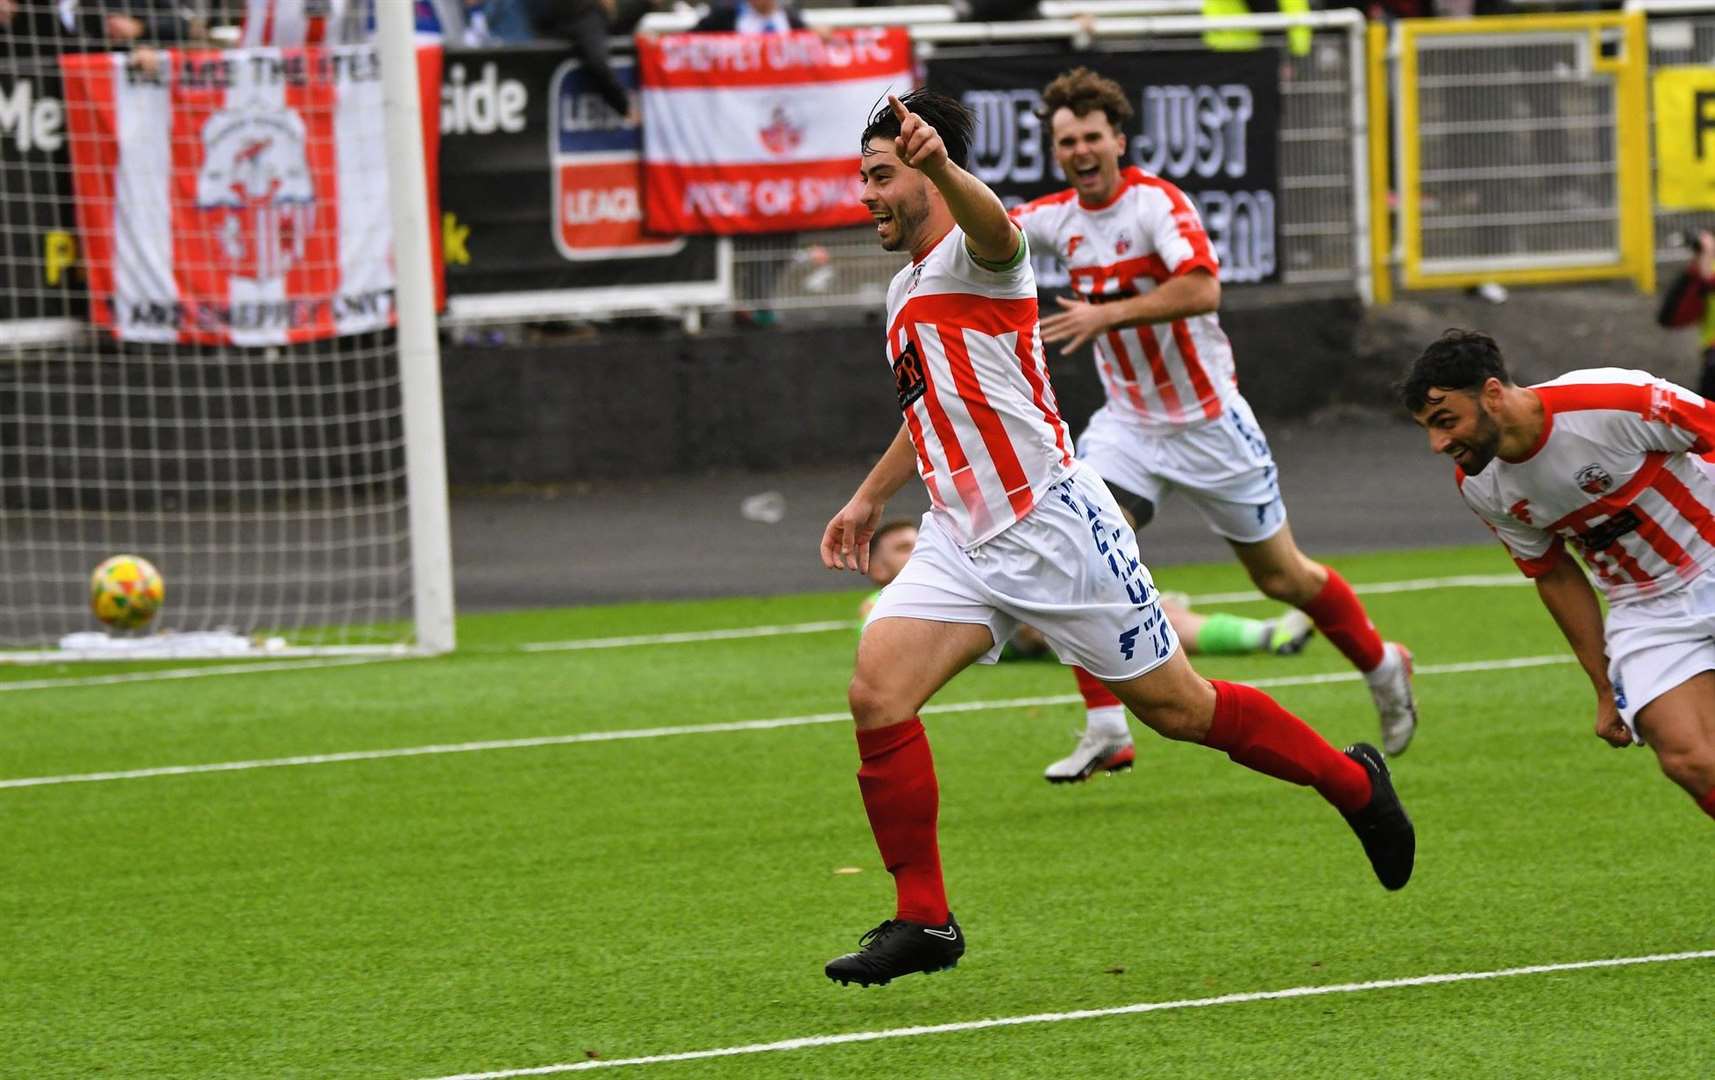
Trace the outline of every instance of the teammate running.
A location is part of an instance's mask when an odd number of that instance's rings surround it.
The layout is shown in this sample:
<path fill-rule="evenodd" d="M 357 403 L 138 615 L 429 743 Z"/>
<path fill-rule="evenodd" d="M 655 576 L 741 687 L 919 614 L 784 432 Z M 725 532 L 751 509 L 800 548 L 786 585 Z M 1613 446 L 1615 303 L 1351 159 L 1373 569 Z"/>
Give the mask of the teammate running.
<path fill-rule="evenodd" d="M 1237 386 L 1232 351 L 1216 316 L 1221 294 L 1218 261 L 1193 205 L 1175 185 L 1133 167 L 1119 167 L 1127 143 L 1121 130 L 1133 112 L 1120 85 L 1080 66 L 1056 78 L 1043 90 L 1043 111 L 1050 121 L 1055 158 L 1073 187 L 1023 205 L 1012 211 L 1034 251 L 1052 252 L 1067 269 L 1078 299 L 1058 298 L 1060 311 L 1041 320 L 1042 339 L 1068 353 L 1091 341 L 1107 398 L 1077 441 L 1078 458 L 1096 466 L 1134 527 L 1147 525 L 1165 494 L 1180 490 L 1231 547 L 1260 591 L 1307 614 L 1322 634 L 1364 675 L 1379 715 L 1383 749 L 1391 756 L 1405 752 L 1417 727 L 1409 650 L 1382 640 L 1354 592 L 1336 571 L 1305 556 L 1293 540 L 1267 441 Z M 1069 762 L 1100 752 L 1112 733 L 1087 730 Z"/>
<path fill-rule="evenodd" d="M 1036 287 L 1025 240 L 994 193 L 962 167 L 972 129 L 971 115 L 953 99 L 917 90 L 877 111 L 861 136 L 863 197 L 884 248 L 913 256 L 889 287 L 886 346 L 904 422 L 894 441 L 823 534 L 820 554 L 826 567 L 863 571 L 886 501 L 918 470 L 932 502 L 915 553 L 881 599 L 861 638 L 848 695 L 861 759 L 858 783 L 879 852 L 897 887 L 896 913 L 862 936 L 859 950 L 828 962 L 828 978 L 867 985 L 954 965 L 965 950 L 964 936 L 948 907 L 938 847 L 938 786 L 919 708 L 958 671 L 979 660 L 991 662 L 1020 621 L 1036 625 L 1061 657 L 1094 672 L 1141 721 L 1166 737 L 1208 745 L 1251 769 L 1315 789 L 1346 816 L 1385 888 L 1404 887 L 1414 862 L 1415 836 L 1379 751 L 1363 743 L 1341 752 L 1258 689 L 1198 677 L 1161 612 L 1150 575 L 1138 560 L 1135 536 L 1097 474 L 1074 460 L 1047 375 L 1037 324 Z"/>
<path fill-rule="evenodd" d="M 1715 818 L 1715 483 L 1695 456 L 1715 452 L 1715 407 L 1698 395 L 1643 371 L 1606 368 L 1575 371 L 1534 387 L 1513 384 L 1496 341 L 1481 333 L 1451 329 L 1428 347 L 1399 386 L 1400 401 L 1429 434 L 1430 449 L 1452 456 L 1461 496 L 1499 538 L 1538 592 L 1592 682 L 1596 696 L 1595 734 L 1616 747 L 1649 744 L 1665 774 L 1688 792 L 1704 812 Z M 1610 603 L 1606 624 L 1590 582 L 1565 549 L 1575 545 Z"/>

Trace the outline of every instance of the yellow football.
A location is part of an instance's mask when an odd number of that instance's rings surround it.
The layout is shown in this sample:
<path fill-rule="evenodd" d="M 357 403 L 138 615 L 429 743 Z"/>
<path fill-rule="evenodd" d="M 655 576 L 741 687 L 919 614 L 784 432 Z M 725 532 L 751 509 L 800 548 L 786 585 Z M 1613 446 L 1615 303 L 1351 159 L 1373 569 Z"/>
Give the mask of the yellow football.
<path fill-rule="evenodd" d="M 95 616 L 102 622 L 116 629 L 131 630 L 145 625 L 156 615 L 164 600 L 165 590 L 163 578 L 151 563 L 139 556 L 121 553 L 106 559 L 95 568 L 90 580 L 90 603 Z"/>

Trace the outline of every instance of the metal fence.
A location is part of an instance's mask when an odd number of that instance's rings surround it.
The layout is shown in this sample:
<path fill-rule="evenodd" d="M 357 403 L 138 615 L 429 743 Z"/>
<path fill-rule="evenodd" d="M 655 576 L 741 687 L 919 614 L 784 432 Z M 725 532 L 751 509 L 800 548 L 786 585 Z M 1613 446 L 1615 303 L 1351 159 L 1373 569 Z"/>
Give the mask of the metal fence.
<path fill-rule="evenodd" d="M 1652 75 L 1657 68 L 1669 66 L 1690 66 L 1715 67 L 1715 2 L 1686 3 L 1682 0 L 1632 0 L 1627 6 L 1627 11 L 1642 11 L 1647 17 L 1648 56 Z M 1686 259 L 1686 238 L 1700 228 L 1715 229 L 1715 210 L 1689 211 L 1664 208 L 1656 204 L 1654 211 L 1655 256 L 1658 263 L 1680 263 Z M 1655 156 L 1652 152 L 1652 186 L 1654 181 Z"/>
<path fill-rule="evenodd" d="M 1468 284 L 1481 280 L 1548 282 L 1603 277 L 1631 277 L 1647 288 L 1654 268 L 1649 258 L 1647 127 L 1642 22 L 1634 17 L 1608 14 L 1401 22 L 1393 32 L 1397 172 L 1403 281 L 1409 287 Z"/>
<path fill-rule="evenodd" d="M 1283 59 L 1279 203 L 1282 283 L 1300 289 L 1345 289 L 1369 298 L 1369 223 L 1363 17 L 1351 10 L 1299 16 L 1265 15 L 1212 21 L 1189 16 L 1105 17 L 1088 20 L 1053 19 L 1005 24 L 929 24 L 912 27 L 920 52 L 992 53 L 999 61 L 1022 43 L 1077 44 L 1098 52 L 1201 50 L 1206 29 L 1244 28 L 1260 32 L 1263 46 L 1278 48 Z M 824 233 L 737 238 L 734 243 L 734 308 L 798 310 L 874 307 L 883 302 L 887 284 L 904 260 L 879 249 L 869 226 Z M 1308 27 L 1309 49 L 1299 54 L 1288 48 L 1287 31 L 1293 26 Z M 882 21 L 896 22 L 898 9 L 859 9 Z"/>

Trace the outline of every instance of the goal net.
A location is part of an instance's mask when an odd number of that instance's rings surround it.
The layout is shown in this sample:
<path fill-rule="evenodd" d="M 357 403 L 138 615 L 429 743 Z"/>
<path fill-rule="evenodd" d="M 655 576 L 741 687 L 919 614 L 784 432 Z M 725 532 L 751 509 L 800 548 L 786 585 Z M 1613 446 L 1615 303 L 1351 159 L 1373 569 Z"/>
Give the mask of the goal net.
<path fill-rule="evenodd" d="M 185 644 L 184 652 L 440 651 L 452 647 L 450 576 L 423 154 L 438 102 L 436 57 L 414 54 L 408 21 L 382 19 L 380 43 L 225 50 L 195 38 L 201 24 L 78 14 L 104 6 L 13 0 L 0 11 L 0 660 L 112 656 L 112 635 L 90 611 L 90 571 L 106 557 L 124 552 L 148 559 L 165 577 L 166 600 L 155 620 L 127 637 Z"/>

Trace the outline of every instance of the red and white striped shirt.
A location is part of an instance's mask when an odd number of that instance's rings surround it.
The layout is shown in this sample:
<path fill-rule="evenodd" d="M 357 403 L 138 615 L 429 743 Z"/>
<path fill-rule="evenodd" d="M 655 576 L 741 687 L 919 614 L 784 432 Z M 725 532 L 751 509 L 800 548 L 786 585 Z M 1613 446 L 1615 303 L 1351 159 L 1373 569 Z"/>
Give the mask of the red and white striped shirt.
<path fill-rule="evenodd" d="M 1172 278 L 1199 269 L 1218 276 L 1219 262 L 1194 206 L 1174 184 L 1133 167 L 1122 170 L 1120 188 L 1111 201 L 1099 207 L 1083 206 L 1072 188 L 1022 205 L 1011 211 L 1037 252 L 1054 252 L 1068 270 L 1073 289 L 1093 303 L 1110 302 L 1148 292 Z M 1217 418 L 1237 388 L 1232 350 L 1214 312 L 1195 317 L 1115 330 L 1095 340 L 1096 364 L 1111 407 L 1151 428 L 1188 427 Z"/>
<path fill-rule="evenodd" d="M 1011 270 L 993 271 L 978 264 L 967 250 L 964 233 L 956 226 L 920 260 L 901 269 L 889 288 L 887 352 L 903 417 L 916 449 L 918 467 L 937 517 L 964 547 L 984 543 L 1030 512 L 1043 492 L 1073 469 L 1072 442 L 1051 388 L 1037 324 L 1038 309 L 1035 276 L 1026 257 Z"/>
<path fill-rule="evenodd" d="M 338 26 L 344 16 L 348 0 L 247 0 L 241 44 L 244 48 L 263 47 L 293 48 L 328 43 L 330 36 L 330 28 Z"/>
<path fill-rule="evenodd" d="M 1715 483 L 1692 455 L 1715 451 L 1715 406 L 1688 390 L 1641 371 L 1603 368 L 1575 371 L 1531 389 L 1542 402 L 1546 421 L 1540 441 L 1521 461 L 1497 459 L 1474 477 L 1455 469 L 1463 498 L 1498 536 L 1527 577 L 1542 576 L 1559 560 L 1568 541 L 1577 548 L 1611 604 L 1674 592 L 1715 566 Z"/>

